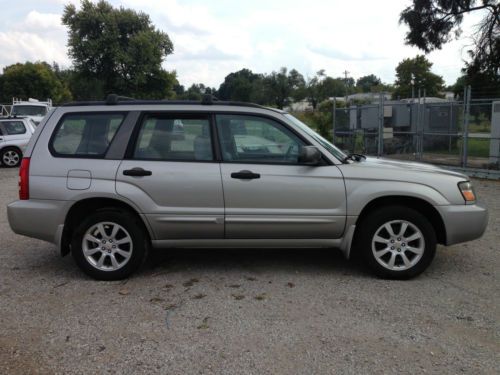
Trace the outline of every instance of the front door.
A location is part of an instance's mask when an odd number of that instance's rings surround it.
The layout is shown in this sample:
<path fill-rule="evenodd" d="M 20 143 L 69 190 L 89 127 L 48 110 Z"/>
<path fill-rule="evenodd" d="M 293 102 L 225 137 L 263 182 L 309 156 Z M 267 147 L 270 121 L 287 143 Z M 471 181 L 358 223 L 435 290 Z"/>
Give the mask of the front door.
<path fill-rule="evenodd" d="M 217 129 L 220 141 L 223 161 L 221 167 L 225 205 L 226 238 L 264 238 L 287 239 L 293 238 L 324 239 L 340 238 L 343 234 L 346 217 L 346 198 L 343 178 L 338 168 L 334 165 L 307 166 L 298 164 L 299 149 L 306 144 L 302 139 L 278 121 L 265 117 L 241 115 L 216 115 Z"/>
<path fill-rule="evenodd" d="M 224 238 L 224 204 L 219 163 L 215 161 L 210 123 L 210 117 L 206 115 L 149 113 L 143 116 L 135 143 L 126 159 L 121 164 L 118 171 L 116 188 L 118 193 L 135 202 L 146 216 L 158 240 Z"/>

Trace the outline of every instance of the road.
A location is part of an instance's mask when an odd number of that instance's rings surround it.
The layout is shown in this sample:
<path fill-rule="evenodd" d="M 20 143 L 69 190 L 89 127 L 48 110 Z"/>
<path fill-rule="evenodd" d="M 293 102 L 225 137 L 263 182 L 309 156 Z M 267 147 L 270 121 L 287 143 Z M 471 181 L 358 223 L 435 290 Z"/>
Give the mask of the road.
<path fill-rule="evenodd" d="M 156 374 L 392 374 L 409 373 L 450 374 L 498 374 L 500 361 L 499 296 L 500 182 L 475 180 L 479 196 L 487 202 L 491 211 L 490 225 L 484 237 L 474 242 L 439 249 L 435 261 L 425 273 L 412 281 L 391 281 L 374 278 L 360 267 L 343 259 L 339 252 L 328 250 L 181 250 L 157 252 L 135 277 L 123 282 L 97 282 L 89 279 L 78 270 L 70 257 L 61 258 L 53 245 L 13 234 L 8 226 L 5 205 L 17 196 L 17 170 L 0 169 L 0 374 L 137 374 L 141 373 Z"/>

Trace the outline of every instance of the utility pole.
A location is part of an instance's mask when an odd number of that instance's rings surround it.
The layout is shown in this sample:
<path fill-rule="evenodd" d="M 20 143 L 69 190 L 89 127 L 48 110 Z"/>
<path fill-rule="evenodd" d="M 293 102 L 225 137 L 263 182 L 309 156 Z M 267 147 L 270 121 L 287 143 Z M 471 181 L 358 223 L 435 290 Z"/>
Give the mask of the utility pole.
<path fill-rule="evenodd" d="M 413 73 L 411 73 L 411 79 L 412 95 L 412 102 L 414 101 L 415 95 L 414 88 L 415 78 Z"/>
<path fill-rule="evenodd" d="M 348 75 L 349 73 L 346 69 L 343 73 L 345 77 L 345 100 L 346 106 L 347 108 L 348 92 Z"/>
<path fill-rule="evenodd" d="M 471 90 L 471 86 L 469 85 L 465 88 L 464 103 L 464 107 L 465 111 L 464 116 L 464 120 L 462 132 L 463 140 L 462 167 L 467 167 L 468 151 L 469 122 L 470 112 Z"/>
<path fill-rule="evenodd" d="M 333 100 L 333 104 L 332 121 L 332 143 L 335 144 L 335 134 L 336 110 L 336 99 L 334 96 Z"/>

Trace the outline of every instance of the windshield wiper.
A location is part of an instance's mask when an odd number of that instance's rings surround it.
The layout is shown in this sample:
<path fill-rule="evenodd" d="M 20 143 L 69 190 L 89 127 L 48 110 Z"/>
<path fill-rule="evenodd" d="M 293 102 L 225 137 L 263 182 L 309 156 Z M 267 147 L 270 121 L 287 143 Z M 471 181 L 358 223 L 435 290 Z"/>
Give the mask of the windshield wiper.
<path fill-rule="evenodd" d="M 366 156 L 362 154 L 354 153 L 349 153 L 343 160 L 342 158 L 342 162 L 345 163 L 349 160 L 357 161 L 358 162 L 362 160 L 360 159 L 366 159 Z"/>

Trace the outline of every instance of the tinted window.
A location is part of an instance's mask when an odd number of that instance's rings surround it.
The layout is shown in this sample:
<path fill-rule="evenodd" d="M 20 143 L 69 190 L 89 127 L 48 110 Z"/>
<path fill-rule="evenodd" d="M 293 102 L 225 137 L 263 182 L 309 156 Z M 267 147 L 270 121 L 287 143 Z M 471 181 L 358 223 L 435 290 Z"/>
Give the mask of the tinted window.
<path fill-rule="evenodd" d="M 2 121 L 3 128 L 4 128 L 7 135 L 13 135 L 24 134 L 26 133 L 26 129 L 22 121 Z"/>
<path fill-rule="evenodd" d="M 15 105 L 12 109 L 12 113 L 13 115 L 22 116 L 45 116 L 47 112 L 47 108 L 45 106 L 29 105 Z"/>
<path fill-rule="evenodd" d="M 265 118 L 254 116 L 224 115 L 217 115 L 217 126 L 221 144 L 223 157 L 224 161 L 245 162 L 294 164 L 298 163 L 299 150 L 303 143 L 300 139 L 289 130 L 278 122 Z"/>
<path fill-rule="evenodd" d="M 96 114 L 88 113 L 90 114 L 72 114 L 64 116 L 56 130 L 52 140 L 51 147 L 54 153 L 61 156 L 101 157 L 104 156 L 116 132 L 123 121 L 125 115 L 116 113 Z"/>
<path fill-rule="evenodd" d="M 161 115 L 157 116 L 150 115 L 146 117 L 142 123 L 136 144 L 133 157 L 137 159 L 198 161 L 208 161 L 213 160 L 212 141 L 210 131 L 210 125 L 208 117 L 204 116 L 199 117 L 191 116 L 166 117 Z"/>

